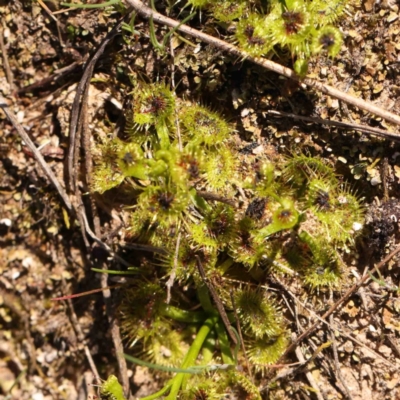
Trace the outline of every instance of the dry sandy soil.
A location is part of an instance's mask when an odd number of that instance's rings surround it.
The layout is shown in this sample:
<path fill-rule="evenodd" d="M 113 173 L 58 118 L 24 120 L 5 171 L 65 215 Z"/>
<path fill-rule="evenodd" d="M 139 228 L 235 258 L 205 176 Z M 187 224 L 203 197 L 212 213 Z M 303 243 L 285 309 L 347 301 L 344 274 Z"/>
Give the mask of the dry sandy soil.
<path fill-rule="evenodd" d="M 137 34 L 115 37 L 97 62 L 90 87 L 86 125 L 90 132 L 112 130 L 123 118 L 125 107 L 129 107 L 129 93 L 132 89 L 128 73 L 140 79 L 169 81 L 173 71 L 178 94 L 217 108 L 229 118 L 244 142 L 263 140 L 280 153 L 290 151 L 300 145 L 311 154 L 323 157 L 354 186 L 364 201 L 368 218 L 356 250 L 347 257 L 350 269 L 349 286 L 396 248 L 399 234 L 400 207 L 398 203 L 400 174 L 398 141 L 372 135 L 351 129 L 352 124 L 361 124 L 394 133 L 400 132 L 398 127 L 316 91 L 303 90 L 283 77 L 189 38 L 197 47 L 192 47 L 173 37 L 174 55 L 169 48 L 165 58 L 156 53 L 148 38 L 148 23 L 138 17 L 135 22 Z M 101 286 L 101 277 L 89 269 L 106 261 L 112 268 L 116 263 L 88 235 L 84 237 L 78 220 L 73 218 L 13 125 L 0 109 L 0 399 L 86 399 L 96 394 L 94 377 L 86 356 L 89 351 L 102 378 L 119 371 L 110 331 L 115 325 L 113 304 L 118 302 L 117 290 L 105 305 L 102 293 L 79 298 L 70 302 L 49 300 L 58 296 L 95 289 Z M 60 182 L 65 186 L 71 106 L 87 60 L 96 50 L 107 33 L 122 17 L 117 11 L 79 10 L 58 13 L 57 1 L 0 0 L 0 91 L 12 112 L 31 138 Z M 395 256 L 382 268 L 380 282 L 372 281 L 357 291 L 328 321 L 309 336 L 300 346 L 305 354 L 313 354 L 329 337 L 333 344 L 319 354 L 307 367 L 287 374 L 287 369 L 274 370 L 269 379 L 280 373 L 272 398 L 302 399 L 317 398 L 311 387 L 310 374 L 324 399 L 400 399 L 400 340 L 399 259 Z M 310 63 L 310 76 L 355 96 L 365 99 L 396 114 L 400 115 L 400 30 L 399 5 L 389 0 L 376 1 L 366 0 L 342 19 L 340 25 L 344 35 L 344 46 L 335 60 L 319 59 Z M 127 366 L 133 398 L 151 393 L 160 386 L 156 378 L 146 368 Z M 118 224 L 115 218 L 100 217 L 102 240 L 122 256 L 139 257 L 118 247 Z M 190 21 L 193 27 L 224 38 L 225 30 L 216 31 L 211 17 L 205 14 Z M 304 298 L 311 310 L 319 315 L 343 293 L 326 294 L 324 305 L 319 298 Z M 348 130 L 307 120 L 294 119 L 293 115 L 334 120 L 349 124 Z M 299 333 L 316 319 L 309 310 L 297 310 Z M 275 61 L 290 66 L 292 60 L 274 56 Z M 167 30 L 159 26 L 156 30 L 161 38 Z M 164 1 L 159 1 L 159 11 L 165 12 Z M 293 353 L 286 362 L 299 361 Z M 170 16 L 179 18 L 174 10 Z M 78 189 L 85 194 L 85 186 Z"/>

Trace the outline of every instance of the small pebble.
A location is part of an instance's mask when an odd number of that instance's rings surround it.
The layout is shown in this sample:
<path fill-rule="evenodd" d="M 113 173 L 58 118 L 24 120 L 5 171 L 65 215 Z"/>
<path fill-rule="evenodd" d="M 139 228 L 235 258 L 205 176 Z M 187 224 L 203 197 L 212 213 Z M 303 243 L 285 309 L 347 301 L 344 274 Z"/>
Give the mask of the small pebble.
<path fill-rule="evenodd" d="M 376 176 L 372 178 L 370 182 L 372 186 L 376 186 L 380 184 L 381 183 L 382 183 L 380 176 Z"/>
<path fill-rule="evenodd" d="M 391 347 L 390 349 L 389 347 L 385 345 L 381 345 L 378 349 L 379 353 L 383 355 L 385 357 L 389 357 L 392 353 Z"/>

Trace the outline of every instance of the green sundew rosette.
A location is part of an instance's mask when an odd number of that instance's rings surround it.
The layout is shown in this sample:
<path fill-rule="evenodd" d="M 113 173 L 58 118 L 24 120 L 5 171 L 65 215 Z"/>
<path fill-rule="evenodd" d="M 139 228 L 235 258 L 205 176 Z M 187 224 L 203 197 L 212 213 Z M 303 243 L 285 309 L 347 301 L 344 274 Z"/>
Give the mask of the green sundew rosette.
<path fill-rule="evenodd" d="M 322 190 L 311 191 L 309 195 L 308 204 L 310 204 L 310 209 L 321 223 L 320 233 L 312 232 L 313 235 L 322 234 L 328 242 L 343 246 L 347 243 L 354 243 L 354 240 L 360 232 L 363 226 L 362 222 L 364 218 L 364 209 L 355 195 L 348 191 L 348 189 L 335 188 L 329 191 L 329 186 L 326 191 Z"/>
<path fill-rule="evenodd" d="M 221 118 L 218 114 L 200 105 L 185 106 L 180 112 L 179 116 L 182 129 L 182 136 L 193 144 L 204 144 L 212 146 L 218 145 L 228 138 L 231 132 L 231 129 L 227 122 Z"/>
<path fill-rule="evenodd" d="M 256 371 L 265 371 L 267 365 L 274 364 L 283 354 L 287 348 L 289 344 L 289 337 L 288 332 L 284 331 L 278 335 L 269 337 L 269 336 L 264 337 L 254 340 L 247 340 L 246 347 L 247 351 L 249 360 L 255 367 Z"/>
<path fill-rule="evenodd" d="M 303 55 L 309 56 L 310 53 L 309 44 L 310 35 L 313 28 L 313 22 L 312 17 L 308 11 L 304 2 L 299 0 L 288 0 L 286 3 L 287 9 L 283 8 L 281 3 L 277 2 L 272 6 L 270 14 L 265 19 L 265 25 L 268 26 L 269 33 L 273 46 L 278 44 L 282 47 L 289 46 L 290 51 L 298 56 Z"/>
<path fill-rule="evenodd" d="M 240 290 L 235 294 L 235 302 L 240 320 L 244 327 L 245 331 L 250 337 L 261 338 L 265 336 L 271 337 L 278 336 L 283 330 L 283 318 L 280 310 L 273 299 L 260 290 L 254 290 L 253 288 Z"/>
<path fill-rule="evenodd" d="M 148 164 L 144 156 L 143 151 L 139 145 L 135 143 L 127 143 L 118 153 L 118 164 L 122 173 L 126 177 L 131 177 L 139 179 L 144 180 L 148 179 L 149 169 Z"/>
<path fill-rule="evenodd" d="M 101 194 L 118 186 L 124 181 L 125 175 L 119 171 L 115 171 L 111 168 L 109 164 L 101 163 L 95 167 L 92 178 L 91 185 L 91 190 L 100 194 Z"/>
<path fill-rule="evenodd" d="M 123 400 L 127 399 L 124 396 L 123 389 L 116 376 L 114 375 L 110 375 L 107 379 L 107 380 L 102 383 L 100 387 L 100 395 L 102 399 L 110 399 L 108 398 L 115 400 Z"/>
<path fill-rule="evenodd" d="M 250 269 L 260 262 L 268 250 L 266 244 L 263 242 L 258 242 L 252 233 L 256 223 L 249 217 L 245 215 L 237 224 L 237 230 L 233 238 L 228 245 L 228 253 L 236 263 L 241 263 L 246 267 Z"/>
<path fill-rule="evenodd" d="M 235 237 L 235 228 L 236 228 L 234 211 L 232 207 L 224 204 L 218 204 L 205 213 L 203 222 L 195 223 L 190 225 L 189 229 L 192 239 L 197 245 L 214 248 L 221 250 L 227 246 Z"/>
<path fill-rule="evenodd" d="M 233 151 L 228 147 L 221 147 L 207 153 L 208 158 L 204 164 L 204 173 L 203 175 L 208 187 L 212 191 L 218 191 L 223 196 L 230 196 L 232 191 L 232 185 L 236 180 L 236 172 L 238 163 L 238 159 L 234 155 Z"/>
<path fill-rule="evenodd" d="M 342 35 L 340 31 L 336 28 L 332 26 L 326 26 L 319 29 L 313 37 L 311 45 L 311 50 L 313 54 L 319 54 L 322 52 L 327 52 L 328 56 L 334 58 L 339 52 L 341 48 L 343 41 Z"/>
<path fill-rule="evenodd" d="M 218 400 L 223 399 L 227 388 L 228 384 L 225 380 L 220 378 L 216 379 L 212 377 L 206 378 L 202 376 L 195 375 L 189 382 L 185 390 L 180 393 L 180 399 L 185 400 L 203 399 L 212 400 Z"/>
<path fill-rule="evenodd" d="M 329 288 L 333 289 L 340 287 L 340 283 L 343 282 L 343 275 L 342 270 L 338 264 L 336 260 L 331 260 L 329 265 L 325 265 L 318 263 L 313 263 L 308 269 L 303 272 L 303 280 L 311 289 L 315 290 L 319 290 Z"/>
<path fill-rule="evenodd" d="M 246 1 L 241 0 L 230 0 L 226 1 L 214 1 L 211 10 L 215 19 L 221 22 L 229 22 L 242 17 L 247 7 Z"/>
<path fill-rule="evenodd" d="M 144 343 L 147 356 L 150 362 L 160 365 L 171 367 L 178 367 L 181 363 L 189 347 L 184 341 L 184 335 L 176 330 L 171 326 L 161 329 L 147 340 Z"/>
<path fill-rule="evenodd" d="M 273 48 L 273 44 L 265 18 L 261 14 L 252 13 L 246 18 L 241 19 L 237 25 L 235 36 L 241 49 L 252 56 L 261 56 L 267 54 Z"/>
<path fill-rule="evenodd" d="M 292 228 L 296 226 L 299 221 L 300 213 L 295 209 L 293 200 L 286 198 L 278 200 L 281 205 L 274 213 L 272 217 L 272 222 L 265 227 L 259 230 L 254 232 L 257 238 L 257 242 L 262 242 L 266 238 L 270 236 L 283 230 L 287 230 Z"/>
<path fill-rule="evenodd" d="M 303 188 L 305 184 L 316 178 L 322 180 L 328 184 L 333 186 L 337 185 L 337 180 L 334 169 L 330 166 L 326 164 L 320 159 L 303 154 L 299 154 L 287 159 L 284 165 L 282 175 L 287 183 L 296 188 Z"/>
<path fill-rule="evenodd" d="M 216 239 L 210 235 L 207 224 L 204 222 L 200 222 L 198 223 L 194 223 L 189 226 L 190 235 L 193 242 L 206 248 L 217 249 L 218 247 L 218 243 Z"/>
<path fill-rule="evenodd" d="M 312 14 L 316 15 L 315 22 L 318 26 L 323 26 L 331 24 L 337 21 L 340 16 L 344 13 L 346 6 L 349 2 L 348 0 L 332 0 L 328 1 L 324 0 L 314 0 L 308 4 L 308 8 Z"/>
<path fill-rule="evenodd" d="M 175 94 L 164 84 L 153 84 L 149 85 L 144 85 L 141 87 L 136 89 L 134 93 L 133 112 L 133 122 L 140 126 L 156 125 L 162 123 L 172 116 L 175 110 Z"/>
<path fill-rule="evenodd" d="M 154 186 L 150 185 L 145 188 L 138 198 L 138 207 L 144 211 L 148 212 L 152 219 L 163 220 L 170 222 L 174 221 L 177 223 L 181 216 L 183 211 L 187 209 L 190 199 L 187 189 L 186 191 L 177 186 L 173 185 Z"/>
<path fill-rule="evenodd" d="M 322 236 L 313 236 L 304 230 L 299 236 L 299 239 L 308 245 L 311 255 L 309 258 L 309 263 L 303 267 L 301 272 L 304 282 L 313 289 L 319 290 L 319 289 L 328 287 L 333 288 L 338 287 L 343 279 L 344 268 L 338 256 L 334 247 Z"/>

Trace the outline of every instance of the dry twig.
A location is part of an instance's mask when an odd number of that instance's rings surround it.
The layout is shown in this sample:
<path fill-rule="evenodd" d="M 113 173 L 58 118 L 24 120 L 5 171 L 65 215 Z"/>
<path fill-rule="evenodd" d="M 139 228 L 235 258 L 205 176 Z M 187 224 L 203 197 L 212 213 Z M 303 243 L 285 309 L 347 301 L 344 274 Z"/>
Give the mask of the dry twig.
<path fill-rule="evenodd" d="M 331 329 L 330 333 L 332 345 L 333 355 L 334 357 L 335 373 L 342 384 L 344 390 L 349 400 L 353 400 L 353 398 L 346 383 L 343 378 L 343 376 L 341 372 L 339 360 L 337 347 L 335 335 L 333 328 L 334 325 L 333 316 L 332 314 L 330 317 L 330 323 Z"/>
<path fill-rule="evenodd" d="M 319 324 L 320 320 L 324 320 L 337 310 L 340 306 L 350 298 L 353 293 L 354 293 L 362 286 L 370 280 L 370 274 L 366 274 L 356 283 L 334 304 L 308 329 L 304 332 L 290 345 L 281 358 L 283 358 L 295 349 L 300 342 L 305 338 L 315 331 Z M 400 252 L 400 245 L 381 261 L 375 268 L 376 271 L 379 270 L 390 260 L 397 254 Z"/>
<path fill-rule="evenodd" d="M 70 131 L 70 140 L 68 158 L 68 173 L 70 190 L 74 192 L 76 197 L 75 208 L 82 227 L 82 233 L 85 240 L 86 233 L 98 244 L 112 255 L 113 253 L 110 247 L 99 238 L 101 235 L 99 222 L 96 217 L 97 211 L 94 202 L 91 203 L 95 232 L 93 232 L 89 224 L 79 187 L 76 173 L 79 169 L 79 156 L 80 144 L 78 139 L 80 131 L 84 132 L 82 141 L 85 153 L 85 159 L 86 179 L 89 184 L 92 167 L 92 159 L 90 153 L 90 146 L 89 133 L 87 129 L 86 118 L 86 114 L 87 100 L 90 80 L 94 70 L 95 64 L 103 53 L 108 43 L 117 35 L 124 21 L 124 17 L 107 35 L 98 48 L 94 55 L 86 65 L 82 78 L 78 85 L 71 112 Z M 130 393 L 126 361 L 123 355 L 123 348 L 119 325 L 117 320 L 114 316 L 114 309 L 111 297 L 111 292 L 108 287 L 108 277 L 106 273 L 101 276 L 101 283 L 108 321 L 111 327 L 111 334 L 114 346 L 123 388 L 126 395 Z M 118 257 L 114 253 L 114 257 L 124 264 L 130 266 L 127 262 Z M 102 269 L 106 270 L 107 266 L 103 262 Z"/>
<path fill-rule="evenodd" d="M 221 318 L 224 325 L 230 338 L 236 346 L 238 342 L 237 337 L 236 337 L 231 328 L 231 324 L 230 323 L 222 302 L 212 283 L 210 281 L 206 275 L 202 264 L 199 256 L 196 255 L 198 271 L 204 283 L 207 287 L 213 299 Z"/>
<path fill-rule="evenodd" d="M 242 59 L 246 59 L 269 70 L 301 83 L 303 87 L 313 88 L 323 93 L 369 112 L 386 120 L 396 125 L 400 125 L 400 117 L 369 102 L 355 97 L 337 89 L 310 78 L 301 79 L 293 70 L 261 57 L 252 57 L 237 47 L 224 41 L 192 28 L 184 24 L 180 25 L 180 22 L 167 17 L 153 10 L 144 4 L 139 0 L 126 0 L 141 16 L 148 19 L 152 17 L 154 22 L 174 28 L 183 33 L 187 34 L 213 46 L 223 51 L 225 51 Z"/>
<path fill-rule="evenodd" d="M 351 124 L 339 121 L 323 119 L 322 118 L 301 116 L 296 114 L 283 112 L 274 110 L 269 110 L 265 113 L 267 114 L 280 117 L 291 118 L 295 120 L 299 120 L 321 124 L 323 125 L 334 126 L 345 129 L 358 131 L 364 133 L 386 138 L 395 141 L 400 141 L 400 137 L 398 134 L 380 129 L 363 125 L 356 124 L 352 123 Z"/>
<path fill-rule="evenodd" d="M 14 115 L 10 110 L 4 98 L 0 94 L 0 108 L 2 108 L 8 118 L 22 139 L 31 151 L 34 157 L 47 176 L 51 183 L 55 188 L 63 200 L 65 205 L 67 209 L 71 211 L 72 207 L 71 203 L 67 194 L 50 168 L 40 152 L 36 147 L 23 127 L 19 123 Z"/>
<path fill-rule="evenodd" d="M 81 106 L 84 104 L 86 91 L 88 87 L 96 63 L 104 51 L 107 45 L 118 33 L 121 26 L 125 19 L 122 19 L 107 35 L 99 46 L 96 52 L 87 64 L 82 77 L 78 85 L 71 112 L 70 129 L 70 139 L 68 157 L 68 173 L 70 190 L 74 192 L 77 185 L 76 171 L 78 170 L 77 165 L 76 154 L 78 153 L 79 147 L 77 137 L 77 133 L 81 119 Z"/>
<path fill-rule="evenodd" d="M 316 382 L 311 372 L 312 371 L 306 371 L 305 374 L 309 383 L 314 390 L 318 400 L 324 400 L 324 398 L 320 391 Z M 306 361 L 304 357 L 300 348 L 298 346 L 295 351 L 296 355 L 300 363 L 305 363 Z"/>
<path fill-rule="evenodd" d="M 7 80 L 9 84 L 12 91 L 15 89 L 14 81 L 14 77 L 8 61 L 7 50 L 4 41 L 4 39 L 5 25 L 3 21 L 3 28 L 0 33 L 0 48 L 2 55 L 3 59 L 3 63 Z"/>
<path fill-rule="evenodd" d="M 78 340 L 83 344 L 86 357 L 90 366 L 92 372 L 98 382 L 102 381 L 101 380 L 96 366 L 89 349 L 86 343 L 86 341 L 79 322 L 74 309 L 73 304 L 70 298 L 65 301 L 67 301 L 68 307 L 70 311 L 70 316 L 72 324 L 71 324 L 74 330 Z M 66 289 L 66 283 L 63 278 L 63 285 Z"/>
<path fill-rule="evenodd" d="M 167 295 L 166 304 L 169 304 L 171 299 L 171 289 L 174 283 L 176 276 L 176 272 L 178 267 L 178 263 L 180 244 L 181 236 L 181 232 L 179 231 L 177 238 L 176 246 L 175 251 L 173 268 L 170 274 L 170 276 L 167 282 L 166 283 L 167 291 Z"/>
<path fill-rule="evenodd" d="M 371 353 L 377 358 L 378 358 L 385 364 L 392 368 L 396 368 L 396 366 L 392 363 L 383 357 L 383 356 L 376 352 L 365 344 L 358 340 L 350 334 L 345 332 L 342 328 L 337 327 L 336 329 L 340 334 L 342 336 L 352 341 L 359 346 L 366 349 Z M 307 312 L 323 324 L 324 324 L 332 330 L 334 329 L 329 322 L 325 320 L 321 317 L 314 311 L 308 307 L 294 295 L 291 291 L 286 289 L 286 292 L 294 299 L 296 303 L 300 304 Z"/>

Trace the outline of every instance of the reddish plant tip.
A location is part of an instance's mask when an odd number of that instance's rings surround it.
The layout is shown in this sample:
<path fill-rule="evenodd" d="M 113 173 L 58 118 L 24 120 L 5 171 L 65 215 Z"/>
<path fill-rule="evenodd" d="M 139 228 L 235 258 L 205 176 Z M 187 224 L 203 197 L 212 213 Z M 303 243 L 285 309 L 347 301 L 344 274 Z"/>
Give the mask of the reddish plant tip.
<path fill-rule="evenodd" d="M 207 400 L 208 398 L 208 396 L 204 389 L 200 389 L 196 391 L 194 395 L 194 400 Z"/>
<path fill-rule="evenodd" d="M 248 44 L 253 45 L 261 45 L 265 44 L 265 40 L 259 37 L 255 36 L 254 35 L 254 27 L 251 25 L 247 25 L 247 26 L 244 31 L 244 35 L 245 34 L 247 38 Z"/>
<path fill-rule="evenodd" d="M 132 153 L 130 152 L 126 152 L 122 159 L 123 160 L 125 164 L 129 165 L 133 163 L 134 159 Z"/>
<path fill-rule="evenodd" d="M 283 222 L 289 222 L 293 215 L 292 211 L 287 209 L 283 210 L 278 214 L 278 219 Z"/>
<path fill-rule="evenodd" d="M 254 31 L 254 27 L 251 25 L 247 25 L 244 31 L 245 34 L 249 39 L 253 37 Z"/>
<path fill-rule="evenodd" d="M 252 249 L 251 242 L 251 236 L 249 232 L 247 231 L 243 231 L 239 233 L 240 245 L 243 249 L 247 250 L 251 250 Z"/>
<path fill-rule="evenodd" d="M 195 161 L 194 161 L 190 163 L 187 169 L 187 170 L 189 174 L 192 179 L 195 179 L 199 177 L 199 167 L 197 162 Z"/>
<path fill-rule="evenodd" d="M 265 208 L 267 204 L 267 199 L 263 198 L 255 198 L 249 205 L 246 210 L 245 215 L 253 219 L 254 220 L 260 220 L 264 216 Z"/>
<path fill-rule="evenodd" d="M 167 193 L 162 193 L 157 197 L 157 201 L 161 207 L 162 209 L 166 211 L 170 209 L 175 197 L 172 193 L 165 192 Z"/>
<path fill-rule="evenodd" d="M 199 111 L 195 113 L 194 118 L 197 125 L 205 127 L 215 127 L 216 125 L 215 121 L 206 114 L 200 111 Z"/>
<path fill-rule="evenodd" d="M 304 23 L 304 19 L 302 13 L 294 11 L 287 11 L 281 14 L 284 21 L 285 27 L 286 32 L 288 35 L 297 34 L 300 29 L 300 26 Z"/>
<path fill-rule="evenodd" d="M 198 161 L 190 156 L 184 156 L 182 162 L 178 164 L 187 171 L 191 179 L 196 179 L 198 178 L 200 174 L 199 165 Z"/>
<path fill-rule="evenodd" d="M 229 221 L 225 215 L 221 215 L 219 220 L 213 221 L 209 229 L 210 233 L 214 236 L 218 236 L 223 235 L 226 231 L 229 225 Z"/>
<path fill-rule="evenodd" d="M 148 301 L 144 308 L 145 310 L 146 315 L 144 319 L 142 321 L 143 326 L 147 329 L 149 329 L 150 328 L 153 321 L 154 309 L 156 300 L 157 299 L 153 298 Z"/>
<path fill-rule="evenodd" d="M 322 190 L 320 190 L 317 195 L 316 199 L 315 200 L 315 205 L 317 205 L 320 209 L 325 210 L 329 210 L 330 208 L 330 198 L 329 193 L 326 192 Z"/>
<path fill-rule="evenodd" d="M 152 95 L 149 99 L 147 104 L 149 108 L 144 112 L 158 114 L 166 109 L 166 101 L 164 97 L 160 95 L 156 96 L 157 95 Z"/>
<path fill-rule="evenodd" d="M 333 34 L 329 33 L 328 33 L 320 37 L 319 41 L 324 50 L 326 50 L 333 46 L 335 43 L 335 38 Z"/>

